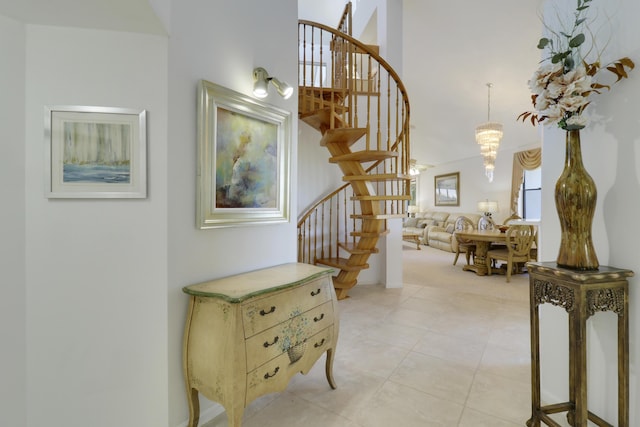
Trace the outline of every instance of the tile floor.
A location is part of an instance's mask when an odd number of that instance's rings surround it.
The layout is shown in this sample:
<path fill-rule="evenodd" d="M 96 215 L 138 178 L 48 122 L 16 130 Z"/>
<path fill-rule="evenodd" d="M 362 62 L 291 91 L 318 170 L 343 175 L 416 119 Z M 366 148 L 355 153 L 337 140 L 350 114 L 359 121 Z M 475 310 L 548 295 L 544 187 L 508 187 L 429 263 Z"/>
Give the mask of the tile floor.
<path fill-rule="evenodd" d="M 320 359 L 309 374 L 294 376 L 286 391 L 261 397 L 246 407 L 243 427 L 391 427 L 437 426 L 454 427 L 523 427 L 530 414 L 530 365 L 528 299 L 528 275 L 515 275 L 507 285 L 504 276 L 480 277 L 462 270 L 464 259 L 452 266 L 453 254 L 424 246 L 418 252 L 413 244 L 403 245 L 404 271 L 403 289 L 388 289 L 378 286 L 358 285 L 350 291 L 350 298 L 339 302 L 341 322 L 334 372 L 338 388 L 331 390 L 324 376 L 324 357 Z M 225 413 L 206 423 L 204 427 L 222 427 L 227 425 Z"/>

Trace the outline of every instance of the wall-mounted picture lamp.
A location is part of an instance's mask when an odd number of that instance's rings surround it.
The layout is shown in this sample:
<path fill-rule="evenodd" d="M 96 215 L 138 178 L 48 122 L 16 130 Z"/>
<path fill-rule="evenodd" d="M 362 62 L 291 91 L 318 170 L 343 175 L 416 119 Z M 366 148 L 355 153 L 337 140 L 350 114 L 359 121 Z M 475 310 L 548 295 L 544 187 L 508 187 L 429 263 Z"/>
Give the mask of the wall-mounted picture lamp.
<path fill-rule="evenodd" d="M 253 94 L 259 98 L 265 98 L 268 94 L 268 85 L 270 81 L 276 88 L 279 94 L 285 99 L 290 98 L 293 93 L 293 88 L 285 82 L 281 81 L 276 78 L 269 75 L 266 69 L 259 67 L 253 70 L 254 82 Z"/>

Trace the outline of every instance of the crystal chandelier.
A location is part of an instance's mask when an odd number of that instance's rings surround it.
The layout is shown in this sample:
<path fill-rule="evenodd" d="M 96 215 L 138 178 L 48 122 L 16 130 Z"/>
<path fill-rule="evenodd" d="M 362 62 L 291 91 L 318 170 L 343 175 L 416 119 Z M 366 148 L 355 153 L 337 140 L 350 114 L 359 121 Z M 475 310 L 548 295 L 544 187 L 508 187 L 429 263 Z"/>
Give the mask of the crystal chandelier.
<path fill-rule="evenodd" d="M 490 94 L 492 83 L 487 83 L 488 91 L 488 109 L 487 122 L 482 124 L 477 127 L 475 133 L 477 142 L 480 146 L 481 154 L 483 158 L 485 173 L 490 183 L 493 181 L 493 175 L 495 167 L 495 163 L 497 152 L 503 133 L 503 128 L 502 124 L 490 121 Z"/>

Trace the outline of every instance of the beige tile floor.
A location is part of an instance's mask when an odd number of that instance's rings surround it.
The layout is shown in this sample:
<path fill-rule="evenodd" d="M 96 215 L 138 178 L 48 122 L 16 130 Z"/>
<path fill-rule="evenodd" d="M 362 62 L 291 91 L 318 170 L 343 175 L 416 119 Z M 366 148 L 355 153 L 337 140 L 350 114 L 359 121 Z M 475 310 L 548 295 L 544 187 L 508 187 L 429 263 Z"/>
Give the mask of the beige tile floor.
<path fill-rule="evenodd" d="M 452 266 L 453 254 L 424 246 L 418 252 L 413 244 L 403 245 L 403 289 L 386 289 L 380 286 L 358 285 L 350 291 L 350 298 L 339 302 L 341 321 L 334 373 L 338 388 L 331 390 L 324 376 L 324 358 L 320 359 L 309 374 L 294 376 L 285 392 L 267 395 L 251 403 L 245 410 L 243 427 L 424 427 L 428 426 L 463 427 L 523 427 L 530 414 L 530 359 L 527 274 L 517 275 L 507 284 L 504 276 L 480 277 L 462 270 L 464 259 Z M 222 427 L 227 425 L 226 414 L 207 422 L 206 427 Z"/>

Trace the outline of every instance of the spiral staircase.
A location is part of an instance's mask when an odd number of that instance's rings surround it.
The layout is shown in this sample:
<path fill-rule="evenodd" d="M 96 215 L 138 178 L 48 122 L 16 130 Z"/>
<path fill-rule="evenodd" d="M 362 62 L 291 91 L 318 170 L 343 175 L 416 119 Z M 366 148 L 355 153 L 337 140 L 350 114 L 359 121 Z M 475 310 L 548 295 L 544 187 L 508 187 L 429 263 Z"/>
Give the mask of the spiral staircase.
<path fill-rule="evenodd" d="M 320 144 L 329 150 L 329 163 L 335 163 L 341 170 L 346 184 L 328 194 L 300 215 L 298 223 L 298 260 L 305 263 L 326 265 L 336 269 L 337 275 L 332 278 L 338 299 L 347 298 L 349 289 L 356 285 L 359 272 L 368 268 L 369 256 L 378 252 L 377 245 L 380 237 L 388 233 L 387 220 L 406 216 L 407 202 L 410 198 L 410 176 L 409 103 L 406 91 L 398 75 L 388 63 L 379 56 L 377 47 L 363 44 L 351 36 L 351 4 L 348 3 L 337 29 L 305 20 L 299 20 L 299 119 L 321 132 Z"/>

